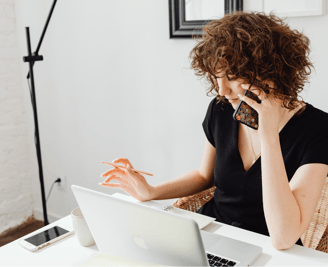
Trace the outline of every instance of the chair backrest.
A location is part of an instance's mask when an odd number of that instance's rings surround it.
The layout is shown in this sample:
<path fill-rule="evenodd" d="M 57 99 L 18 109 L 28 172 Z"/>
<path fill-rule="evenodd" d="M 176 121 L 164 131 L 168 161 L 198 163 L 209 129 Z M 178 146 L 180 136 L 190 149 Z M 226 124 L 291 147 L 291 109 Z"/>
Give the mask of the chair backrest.
<path fill-rule="evenodd" d="M 206 203 L 214 197 L 215 186 L 212 186 L 212 187 L 206 190 L 200 192 L 196 194 L 190 196 L 179 198 L 172 206 L 177 208 L 184 209 L 190 211 L 195 212 L 199 209 Z"/>
<path fill-rule="evenodd" d="M 326 177 L 326 181 L 321 194 L 318 204 L 311 222 L 309 227 L 304 233 L 301 238 L 302 241 L 304 246 L 309 248 L 316 249 L 326 230 L 327 230 L 328 222 L 328 177 Z"/>
<path fill-rule="evenodd" d="M 324 252 L 328 252 L 328 187 L 328 177 L 326 177 L 326 181 L 325 183 L 316 209 L 309 227 L 303 234 L 301 237 L 304 246 L 310 248 L 319 250 Z M 215 185 L 213 187 L 191 196 L 181 198 L 174 203 L 173 206 L 179 208 L 191 211 L 196 211 L 207 202 L 214 197 Z"/>

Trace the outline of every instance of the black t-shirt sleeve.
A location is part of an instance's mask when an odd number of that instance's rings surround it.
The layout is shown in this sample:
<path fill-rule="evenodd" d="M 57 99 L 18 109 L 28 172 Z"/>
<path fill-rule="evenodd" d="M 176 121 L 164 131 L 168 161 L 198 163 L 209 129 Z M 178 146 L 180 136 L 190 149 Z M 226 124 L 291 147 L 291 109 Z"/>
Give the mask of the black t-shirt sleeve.
<path fill-rule="evenodd" d="M 215 97 L 210 103 L 204 120 L 202 124 L 205 134 L 209 142 L 215 147 L 215 143 L 213 135 L 212 127 L 213 123 L 212 125 L 213 112 L 216 101 L 217 101 Z"/>
<path fill-rule="evenodd" d="M 322 125 L 315 130 L 315 134 L 312 135 L 311 139 L 305 149 L 305 151 L 301 160 L 301 162 L 300 166 L 311 163 L 318 163 L 327 164 L 328 166 L 328 120 L 327 120 L 319 122 Z"/>

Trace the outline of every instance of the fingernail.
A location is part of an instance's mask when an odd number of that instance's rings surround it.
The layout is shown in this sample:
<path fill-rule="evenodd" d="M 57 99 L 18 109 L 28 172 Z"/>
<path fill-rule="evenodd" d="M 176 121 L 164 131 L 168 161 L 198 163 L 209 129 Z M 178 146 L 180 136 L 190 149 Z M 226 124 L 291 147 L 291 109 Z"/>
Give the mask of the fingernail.
<path fill-rule="evenodd" d="M 246 84 L 241 84 L 241 87 L 246 88 L 248 88 Z"/>
<path fill-rule="evenodd" d="M 237 97 L 242 98 L 242 95 L 240 94 L 237 95 L 239 96 Z"/>
<path fill-rule="evenodd" d="M 129 164 L 127 164 L 127 169 L 130 170 L 131 170 L 131 168 Z"/>
<path fill-rule="evenodd" d="M 104 183 L 98 183 L 98 185 L 102 185 Z"/>

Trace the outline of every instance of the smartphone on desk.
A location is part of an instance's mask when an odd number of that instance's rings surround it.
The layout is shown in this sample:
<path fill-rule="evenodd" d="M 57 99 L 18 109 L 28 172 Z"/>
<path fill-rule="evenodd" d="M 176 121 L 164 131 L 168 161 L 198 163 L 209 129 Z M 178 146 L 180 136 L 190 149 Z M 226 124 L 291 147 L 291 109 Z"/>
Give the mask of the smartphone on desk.
<path fill-rule="evenodd" d="M 241 100 L 240 101 L 234 113 L 233 114 L 233 118 L 241 123 L 245 124 L 245 125 L 254 129 L 257 130 L 259 126 L 258 125 L 258 114 L 256 110 L 255 110 L 251 107 L 245 102 Z M 247 89 L 244 93 L 246 96 L 256 101 L 257 103 L 261 103 L 261 101 L 257 96 L 257 95 L 248 90 Z"/>
<path fill-rule="evenodd" d="M 19 241 L 19 244 L 23 247 L 33 252 L 38 250 L 44 247 L 62 239 L 74 233 L 72 230 L 67 227 L 63 225 L 58 225 L 53 227 L 36 234 L 29 237 L 23 239 Z"/>

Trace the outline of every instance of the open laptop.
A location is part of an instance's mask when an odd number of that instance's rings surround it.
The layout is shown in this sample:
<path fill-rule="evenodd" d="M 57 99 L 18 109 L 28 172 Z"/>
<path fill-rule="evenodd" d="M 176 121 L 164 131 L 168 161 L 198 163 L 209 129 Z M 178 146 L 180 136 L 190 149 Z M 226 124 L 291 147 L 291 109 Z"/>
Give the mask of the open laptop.
<path fill-rule="evenodd" d="M 197 223 L 194 220 L 174 214 L 155 208 L 117 198 L 103 193 L 74 185 L 71 186 L 72 190 L 98 248 L 101 253 L 107 253 L 133 260 L 172 266 L 247 266 L 253 262 L 262 252 L 262 248 L 257 246 L 215 234 L 199 230 Z"/>

